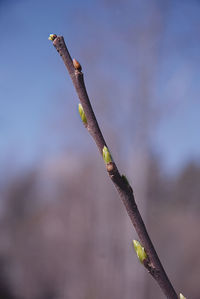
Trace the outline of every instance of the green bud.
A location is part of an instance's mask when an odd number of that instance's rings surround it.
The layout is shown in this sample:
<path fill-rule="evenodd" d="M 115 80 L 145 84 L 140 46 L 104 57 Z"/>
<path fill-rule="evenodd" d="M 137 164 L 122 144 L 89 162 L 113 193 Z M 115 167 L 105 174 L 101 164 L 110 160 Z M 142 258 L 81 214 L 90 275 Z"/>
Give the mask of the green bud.
<path fill-rule="evenodd" d="M 121 176 L 125 184 L 128 186 L 130 185 L 128 180 L 126 176 L 122 174 Z"/>
<path fill-rule="evenodd" d="M 55 34 L 50 34 L 48 38 L 49 40 L 54 41 L 54 39 L 58 36 Z"/>
<path fill-rule="evenodd" d="M 138 257 L 138 258 L 143 265 L 143 262 L 146 258 L 147 260 L 147 255 L 145 251 L 144 247 L 142 247 L 139 241 L 135 240 L 133 240 L 133 245 Z"/>
<path fill-rule="evenodd" d="M 180 299 L 186 299 L 186 297 L 184 297 L 180 292 Z"/>
<path fill-rule="evenodd" d="M 112 158 L 110 153 L 107 147 L 105 146 L 104 145 L 103 152 L 103 158 L 105 163 L 107 164 L 111 162 L 112 162 Z"/>
<path fill-rule="evenodd" d="M 82 106 L 79 102 L 78 108 L 81 119 L 84 124 L 87 125 L 87 119 Z"/>

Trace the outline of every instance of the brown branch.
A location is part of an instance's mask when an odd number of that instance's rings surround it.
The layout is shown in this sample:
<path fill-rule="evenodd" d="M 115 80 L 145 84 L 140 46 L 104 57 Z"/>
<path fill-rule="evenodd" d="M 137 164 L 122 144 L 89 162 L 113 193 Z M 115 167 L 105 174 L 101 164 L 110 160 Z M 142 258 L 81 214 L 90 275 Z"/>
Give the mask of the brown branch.
<path fill-rule="evenodd" d="M 145 249 L 148 259 L 145 260 L 143 264 L 159 285 L 166 297 L 172 299 L 177 299 L 178 297 L 163 267 L 155 250 L 151 240 L 148 234 L 144 223 L 136 204 L 132 189 L 130 185 L 126 182 L 120 174 L 115 163 L 112 161 L 106 165 L 107 171 L 117 190 L 121 199 L 125 206 L 128 214 L 138 235 L 142 245 Z M 68 51 L 63 36 L 54 36 L 53 40 L 53 44 L 59 53 L 63 60 L 65 65 L 67 68 L 83 108 L 85 114 L 87 119 L 86 127 L 93 138 L 99 150 L 101 155 L 104 146 L 106 146 L 106 143 L 98 125 L 97 121 L 90 102 L 86 89 L 80 64 L 75 60 L 72 61 L 71 57 Z"/>

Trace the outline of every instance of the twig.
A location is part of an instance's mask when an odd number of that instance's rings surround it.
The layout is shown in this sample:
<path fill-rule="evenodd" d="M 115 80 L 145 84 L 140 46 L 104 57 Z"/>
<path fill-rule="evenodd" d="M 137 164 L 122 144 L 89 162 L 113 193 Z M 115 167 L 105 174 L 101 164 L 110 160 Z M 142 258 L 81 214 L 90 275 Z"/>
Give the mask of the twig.
<path fill-rule="evenodd" d="M 125 206 L 128 214 L 143 246 L 147 255 L 147 259 L 144 260 L 143 264 L 159 285 L 166 297 L 172 299 L 177 299 L 178 297 L 163 267 L 155 250 L 151 240 L 148 234 L 144 223 L 136 204 L 132 189 L 128 182 L 120 174 L 115 163 L 112 159 L 110 162 L 106 164 L 107 171 L 117 190 L 121 199 Z M 67 68 L 83 108 L 87 121 L 85 125 L 93 138 L 102 156 L 103 147 L 107 146 L 99 127 L 94 113 L 87 93 L 80 64 L 76 59 L 72 60 L 67 48 L 63 37 L 61 36 L 52 35 L 51 39 L 56 49 L 59 53 L 63 60 L 65 65 Z"/>

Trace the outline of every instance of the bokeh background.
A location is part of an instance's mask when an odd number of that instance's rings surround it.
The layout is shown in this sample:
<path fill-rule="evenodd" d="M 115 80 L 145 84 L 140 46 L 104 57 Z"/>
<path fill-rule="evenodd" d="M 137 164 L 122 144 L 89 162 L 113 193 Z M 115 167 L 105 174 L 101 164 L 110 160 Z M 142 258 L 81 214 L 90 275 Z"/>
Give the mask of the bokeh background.
<path fill-rule="evenodd" d="M 138 261 L 130 242 L 137 237 L 124 208 L 112 184 L 106 174 L 104 164 L 93 141 L 79 119 L 77 107 L 78 101 L 72 83 L 61 59 L 48 39 L 50 33 L 64 36 L 71 55 L 81 62 L 89 95 L 98 120 L 116 163 L 132 184 L 138 205 L 161 260 L 177 292 L 182 292 L 187 298 L 200 299 L 199 275 L 200 271 L 199 249 L 200 245 L 200 140 L 199 136 L 200 88 L 200 0 L 128 0 L 60 1 L 0 0 L 0 26 L 1 30 L 0 47 L 0 182 L 0 299 L 95 299 L 106 298 L 125 299 L 164 298 L 158 286 Z"/>

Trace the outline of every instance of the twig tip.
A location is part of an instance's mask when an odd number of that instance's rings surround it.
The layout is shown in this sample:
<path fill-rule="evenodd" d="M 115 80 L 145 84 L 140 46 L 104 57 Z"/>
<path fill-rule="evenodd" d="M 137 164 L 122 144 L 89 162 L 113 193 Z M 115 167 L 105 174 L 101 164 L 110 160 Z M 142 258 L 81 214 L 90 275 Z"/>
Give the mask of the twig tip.
<path fill-rule="evenodd" d="M 50 41 L 54 41 L 57 36 L 56 34 L 50 34 L 48 38 Z"/>

